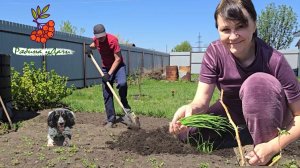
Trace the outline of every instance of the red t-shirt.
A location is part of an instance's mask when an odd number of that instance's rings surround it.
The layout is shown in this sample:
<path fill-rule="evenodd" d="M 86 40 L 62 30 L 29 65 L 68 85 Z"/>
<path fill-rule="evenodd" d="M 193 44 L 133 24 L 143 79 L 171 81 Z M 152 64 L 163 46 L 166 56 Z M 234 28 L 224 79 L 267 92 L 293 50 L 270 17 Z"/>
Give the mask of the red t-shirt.
<path fill-rule="evenodd" d="M 104 42 L 99 42 L 97 38 L 95 37 L 94 36 L 93 40 L 101 56 L 102 64 L 103 68 L 104 67 L 110 68 L 112 65 L 115 59 L 114 54 L 115 54 L 121 51 L 120 45 L 119 45 L 117 37 L 116 37 L 112 35 L 107 33 L 106 38 Z M 123 63 L 123 59 L 121 56 L 121 63 Z"/>

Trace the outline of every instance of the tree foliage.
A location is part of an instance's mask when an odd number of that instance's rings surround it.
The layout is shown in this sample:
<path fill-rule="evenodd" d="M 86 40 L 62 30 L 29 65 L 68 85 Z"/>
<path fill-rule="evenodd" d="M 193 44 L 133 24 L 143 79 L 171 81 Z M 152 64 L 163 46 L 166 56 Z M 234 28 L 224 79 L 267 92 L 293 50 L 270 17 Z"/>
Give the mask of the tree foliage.
<path fill-rule="evenodd" d="M 116 34 L 115 36 L 117 37 L 120 44 L 124 44 L 125 45 L 129 44 L 129 40 L 124 40 L 126 39 L 122 38 L 120 34 Z"/>
<path fill-rule="evenodd" d="M 294 37 L 293 34 L 297 29 L 297 16 L 296 14 L 290 6 L 283 5 L 279 5 L 277 8 L 274 3 L 272 3 L 267 6 L 265 10 L 262 11 L 260 16 L 258 16 L 257 26 L 258 32 L 258 36 L 262 39 L 268 44 L 276 49 L 286 49 L 291 43 Z"/>
<path fill-rule="evenodd" d="M 61 25 L 60 26 L 60 31 L 62 32 L 78 35 L 82 35 L 85 31 L 85 29 L 84 28 L 80 28 L 79 32 L 77 32 L 77 27 L 73 26 L 70 21 L 66 20 L 68 21 L 62 21 Z"/>
<path fill-rule="evenodd" d="M 191 44 L 187 41 L 183 41 L 183 42 L 175 46 L 176 47 L 172 49 L 172 52 L 188 52 L 192 51 L 192 47 Z"/>

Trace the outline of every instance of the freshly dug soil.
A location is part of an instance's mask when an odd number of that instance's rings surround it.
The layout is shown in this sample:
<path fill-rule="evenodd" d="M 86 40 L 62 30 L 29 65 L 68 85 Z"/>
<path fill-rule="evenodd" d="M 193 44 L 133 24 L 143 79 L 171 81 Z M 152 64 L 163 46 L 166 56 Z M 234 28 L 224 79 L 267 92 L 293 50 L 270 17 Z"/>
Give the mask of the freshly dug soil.
<path fill-rule="evenodd" d="M 180 142 L 168 133 L 168 120 L 163 118 L 158 118 L 139 116 L 142 125 L 140 130 L 131 130 L 121 123 L 118 123 L 116 128 L 105 128 L 101 125 L 105 118 L 104 113 L 88 113 L 76 112 L 76 124 L 72 130 L 73 134 L 70 147 L 63 147 L 59 146 L 51 147 L 47 147 L 47 117 L 49 110 L 44 110 L 35 113 L 25 112 L 18 112 L 15 118 L 15 122 L 22 120 L 22 126 L 15 132 L 10 132 L 0 136 L 0 168 L 5 167 L 20 167 L 24 168 L 39 167 L 79 167 L 122 167 L 160 168 L 164 167 L 171 168 L 180 167 L 185 168 L 214 167 L 212 168 L 234 167 L 238 167 L 237 159 L 233 149 L 224 149 L 215 151 L 209 154 L 201 153 L 189 145 Z M 293 158 L 300 165 L 300 140 L 288 146 L 283 152 L 283 158 L 280 162 L 281 165 L 287 162 L 291 162 Z"/>

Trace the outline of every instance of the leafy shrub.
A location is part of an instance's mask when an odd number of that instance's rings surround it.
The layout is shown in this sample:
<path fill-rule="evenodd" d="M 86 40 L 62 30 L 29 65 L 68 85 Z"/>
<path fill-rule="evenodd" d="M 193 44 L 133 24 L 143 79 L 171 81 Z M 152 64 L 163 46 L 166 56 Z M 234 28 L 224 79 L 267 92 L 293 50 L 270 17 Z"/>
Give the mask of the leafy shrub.
<path fill-rule="evenodd" d="M 67 85 L 67 77 L 59 76 L 53 69 L 49 72 L 46 71 L 45 65 L 41 68 L 36 68 L 33 62 L 29 63 L 24 63 L 23 71 L 22 75 L 13 68 L 11 69 L 12 73 L 12 80 L 11 84 L 12 92 L 13 103 L 15 108 L 21 110 L 37 110 L 54 107 L 60 102 L 60 100 L 72 93 L 72 88 L 67 88 L 66 83 Z"/>

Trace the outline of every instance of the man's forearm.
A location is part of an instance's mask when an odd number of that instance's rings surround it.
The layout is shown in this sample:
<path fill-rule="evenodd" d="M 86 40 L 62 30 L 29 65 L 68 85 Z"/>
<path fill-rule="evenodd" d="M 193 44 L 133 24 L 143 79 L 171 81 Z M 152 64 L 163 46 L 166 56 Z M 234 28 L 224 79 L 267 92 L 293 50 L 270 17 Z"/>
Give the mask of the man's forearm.
<path fill-rule="evenodd" d="M 112 65 L 108 73 L 110 75 L 112 75 L 117 67 L 118 67 L 121 61 L 120 58 L 119 60 L 115 60 Z"/>

